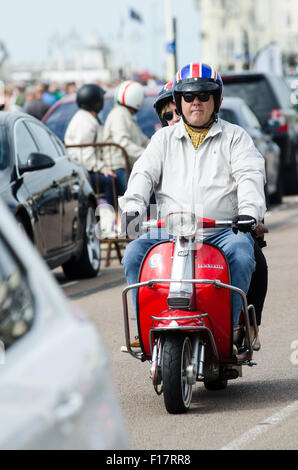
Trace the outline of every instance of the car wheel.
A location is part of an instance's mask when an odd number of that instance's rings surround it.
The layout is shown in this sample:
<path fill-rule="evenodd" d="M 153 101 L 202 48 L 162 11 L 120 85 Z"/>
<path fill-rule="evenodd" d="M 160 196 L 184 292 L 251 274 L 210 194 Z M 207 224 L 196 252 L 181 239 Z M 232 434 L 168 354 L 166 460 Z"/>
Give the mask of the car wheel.
<path fill-rule="evenodd" d="M 278 177 L 276 185 L 276 191 L 268 197 L 269 203 L 274 204 L 280 204 L 282 203 L 283 191 L 283 184 L 282 180 L 281 171 L 279 171 Z"/>
<path fill-rule="evenodd" d="M 73 258 L 64 264 L 62 265 L 64 273 L 69 279 L 74 279 L 91 278 L 96 277 L 100 269 L 101 252 L 100 247 L 100 241 L 96 235 L 96 228 L 97 220 L 94 207 L 90 204 L 88 207 L 85 221 L 85 225 L 83 247 L 79 258 Z"/>
<path fill-rule="evenodd" d="M 18 226 L 25 235 L 32 241 L 32 238 L 30 237 L 28 229 L 25 222 L 21 216 L 20 215 L 16 215 L 16 219 Z"/>
<path fill-rule="evenodd" d="M 289 195 L 293 195 L 298 194 L 298 170 L 297 157 L 295 152 L 292 152 L 292 155 L 291 162 L 288 167 L 284 169 L 283 180 L 285 192 L 285 194 Z"/>

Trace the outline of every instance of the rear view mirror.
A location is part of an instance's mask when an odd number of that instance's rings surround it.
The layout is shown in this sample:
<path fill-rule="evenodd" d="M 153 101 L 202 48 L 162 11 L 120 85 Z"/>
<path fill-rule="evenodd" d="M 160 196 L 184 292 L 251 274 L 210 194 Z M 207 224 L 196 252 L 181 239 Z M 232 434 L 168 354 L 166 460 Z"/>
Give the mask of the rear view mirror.
<path fill-rule="evenodd" d="M 25 172 L 36 171 L 38 170 L 50 168 L 55 165 L 55 162 L 53 158 L 47 155 L 38 152 L 34 152 L 29 155 L 26 166 L 21 166 L 20 165 L 19 170 L 21 174 Z"/>

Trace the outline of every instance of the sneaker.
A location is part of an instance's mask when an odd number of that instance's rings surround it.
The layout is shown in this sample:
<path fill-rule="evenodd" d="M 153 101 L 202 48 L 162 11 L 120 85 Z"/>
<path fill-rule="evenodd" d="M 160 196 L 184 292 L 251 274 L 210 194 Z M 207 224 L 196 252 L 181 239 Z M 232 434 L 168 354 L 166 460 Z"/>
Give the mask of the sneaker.
<path fill-rule="evenodd" d="M 130 347 L 132 348 L 133 352 L 141 352 L 141 348 L 139 338 L 138 336 L 135 336 L 135 340 L 130 342 Z M 128 352 L 126 344 L 121 347 L 121 352 Z"/>

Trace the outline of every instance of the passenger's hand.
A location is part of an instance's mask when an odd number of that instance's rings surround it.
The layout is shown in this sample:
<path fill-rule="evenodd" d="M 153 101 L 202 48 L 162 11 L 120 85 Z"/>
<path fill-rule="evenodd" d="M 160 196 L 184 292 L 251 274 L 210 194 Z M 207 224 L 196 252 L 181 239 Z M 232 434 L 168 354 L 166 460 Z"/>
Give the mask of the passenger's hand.
<path fill-rule="evenodd" d="M 103 169 L 103 173 L 106 178 L 108 178 L 110 176 L 114 178 L 117 178 L 117 175 L 113 170 L 109 169 L 105 169 L 104 171 Z"/>
<path fill-rule="evenodd" d="M 121 221 L 121 234 L 125 234 L 127 238 L 137 238 L 140 232 L 140 227 L 139 212 L 137 211 L 135 212 L 125 212 L 122 214 Z"/>
<path fill-rule="evenodd" d="M 237 232 L 239 231 L 244 233 L 251 232 L 254 228 L 256 224 L 256 220 L 254 217 L 247 215 L 238 215 L 233 218 L 232 223 L 232 229 L 235 234 L 239 233 Z"/>

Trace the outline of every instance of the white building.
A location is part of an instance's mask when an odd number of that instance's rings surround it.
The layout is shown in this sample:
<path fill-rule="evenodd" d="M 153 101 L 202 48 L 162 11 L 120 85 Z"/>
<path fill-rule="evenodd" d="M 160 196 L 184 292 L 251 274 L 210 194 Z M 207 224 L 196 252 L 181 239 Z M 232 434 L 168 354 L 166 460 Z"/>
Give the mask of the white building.
<path fill-rule="evenodd" d="M 113 73 L 107 63 L 108 51 L 106 47 L 96 35 L 88 35 L 83 41 L 74 33 L 63 39 L 59 38 L 52 38 L 49 42 L 50 46 L 48 51 L 48 55 L 45 62 L 30 64 L 26 63 L 11 67 L 10 78 L 15 81 L 31 80 L 36 79 L 46 82 L 57 82 L 62 83 L 74 81 L 79 84 L 98 80 L 102 82 L 110 82 Z"/>
<path fill-rule="evenodd" d="M 200 11 L 201 25 L 201 40 L 202 60 L 211 63 L 220 70 L 233 70 L 240 71 L 247 66 L 251 65 L 257 53 L 265 46 L 273 42 L 277 42 L 284 57 L 288 57 L 292 54 L 298 54 L 298 15 L 297 0 L 195 0 Z"/>

